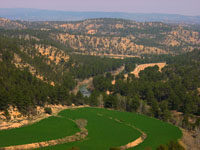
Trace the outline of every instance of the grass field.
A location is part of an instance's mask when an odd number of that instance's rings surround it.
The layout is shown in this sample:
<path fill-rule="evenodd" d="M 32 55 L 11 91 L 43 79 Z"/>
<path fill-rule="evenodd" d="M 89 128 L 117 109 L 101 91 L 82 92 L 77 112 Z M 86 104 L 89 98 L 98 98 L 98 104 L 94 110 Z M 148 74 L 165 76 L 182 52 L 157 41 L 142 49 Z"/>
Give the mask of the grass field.
<path fill-rule="evenodd" d="M 17 145 L 27 144 L 31 143 L 44 141 L 61 138 L 66 136 L 68 135 L 72 135 L 77 132 L 79 131 L 79 130 L 74 122 L 65 118 L 57 117 L 50 117 L 34 124 L 27 126 L 26 126 L 19 128 L 7 130 L 1 130 L 0 133 L 0 147 L 4 147 L 8 146 Z"/>
<path fill-rule="evenodd" d="M 134 148 L 130 148 L 136 150 L 142 150 L 146 148 L 147 147 L 151 147 L 152 149 L 156 149 L 158 145 L 167 143 L 171 140 L 175 140 L 182 137 L 182 132 L 176 127 L 170 124 L 162 122 L 162 121 L 142 115 L 125 112 L 113 111 L 106 110 L 100 111 L 102 110 L 96 110 L 107 116 L 112 116 L 113 118 L 117 118 L 124 121 L 124 122 L 132 124 L 136 127 L 140 129 L 147 134 L 147 137 L 142 144 L 139 145 Z"/>
<path fill-rule="evenodd" d="M 175 140 L 181 138 L 182 134 L 180 130 L 176 127 L 153 118 L 151 118 L 141 115 L 132 113 L 115 111 L 111 110 L 102 109 L 94 108 L 80 108 L 82 109 L 70 110 L 66 110 L 62 111 L 59 115 L 68 118 L 76 119 L 81 118 L 88 120 L 88 124 L 87 128 L 89 133 L 88 138 L 83 141 L 76 142 L 58 145 L 52 147 L 42 148 L 39 150 L 69 150 L 73 146 L 78 147 L 82 150 L 107 150 L 111 147 L 115 147 L 125 145 L 130 142 L 138 138 L 141 134 L 140 132 L 126 125 L 127 124 L 131 124 L 140 129 L 147 134 L 147 138 L 145 139 L 143 143 L 131 149 L 138 150 L 143 150 L 147 147 L 151 147 L 153 150 L 161 144 L 167 143 L 171 140 Z M 122 123 L 115 121 L 115 119 L 121 120 Z"/>
<path fill-rule="evenodd" d="M 165 144 L 172 140 L 176 140 L 182 136 L 181 132 L 178 128 L 167 123 L 165 123 L 159 120 L 142 115 L 132 113 L 109 110 L 97 108 L 81 108 L 77 109 L 67 109 L 59 113 L 57 117 L 50 117 L 32 125 L 27 126 L 15 129 L 0 131 L 0 147 L 15 145 L 25 144 L 56 139 L 71 135 L 79 131 L 76 125 L 70 119 L 74 120 L 79 119 L 85 119 L 88 121 L 87 126 L 88 134 L 87 138 L 81 141 L 74 142 L 70 143 L 62 144 L 50 147 L 45 147 L 36 150 L 70 150 L 73 146 L 78 147 L 82 150 L 109 150 L 110 147 L 117 147 L 125 145 L 141 136 L 141 132 L 137 130 L 137 128 L 141 130 L 147 134 L 147 137 L 144 142 L 135 147 L 129 149 L 139 150 L 143 150 L 147 147 L 151 147 L 154 150 L 161 144 Z M 135 126 L 136 128 L 131 127 Z"/>

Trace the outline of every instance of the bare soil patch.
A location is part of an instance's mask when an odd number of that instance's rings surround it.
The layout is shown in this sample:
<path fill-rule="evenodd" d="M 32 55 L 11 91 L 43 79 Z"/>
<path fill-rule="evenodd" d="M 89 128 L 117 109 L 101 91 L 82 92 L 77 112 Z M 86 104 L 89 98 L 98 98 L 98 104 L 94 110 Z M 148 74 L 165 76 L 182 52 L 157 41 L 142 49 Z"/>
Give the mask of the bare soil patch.
<path fill-rule="evenodd" d="M 199 150 L 200 148 L 200 131 L 194 131 L 196 132 L 192 131 L 190 132 L 186 130 L 182 129 L 183 136 L 181 140 L 178 142 L 187 150 Z"/>
<path fill-rule="evenodd" d="M 141 71 L 148 67 L 152 67 L 157 65 L 159 67 L 159 71 L 162 71 L 160 70 L 166 66 L 166 62 L 162 62 L 164 63 L 156 63 L 142 64 L 137 66 L 134 70 L 135 71 L 133 71 L 129 74 L 133 74 L 136 76 L 134 77 L 139 77 L 139 75 L 140 71 Z"/>

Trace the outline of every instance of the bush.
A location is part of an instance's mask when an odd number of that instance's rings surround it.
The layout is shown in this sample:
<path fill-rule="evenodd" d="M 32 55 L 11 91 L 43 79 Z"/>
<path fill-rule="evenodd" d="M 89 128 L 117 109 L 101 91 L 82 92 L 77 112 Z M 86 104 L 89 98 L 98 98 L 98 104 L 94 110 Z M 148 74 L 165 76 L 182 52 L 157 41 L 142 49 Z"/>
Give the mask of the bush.
<path fill-rule="evenodd" d="M 52 109 L 48 107 L 45 107 L 44 109 L 45 113 L 50 114 L 52 114 Z"/>
<path fill-rule="evenodd" d="M 10 121 L 11 117 L 7 109 L 4 111 L 4 115 L 8 121 L 9 119 Z"/>

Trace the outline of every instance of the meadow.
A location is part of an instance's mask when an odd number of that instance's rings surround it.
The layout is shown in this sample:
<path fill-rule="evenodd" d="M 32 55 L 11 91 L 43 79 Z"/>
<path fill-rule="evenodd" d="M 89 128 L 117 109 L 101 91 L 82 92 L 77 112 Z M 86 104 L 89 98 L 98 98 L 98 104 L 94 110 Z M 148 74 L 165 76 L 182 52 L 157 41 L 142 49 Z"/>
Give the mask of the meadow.
<path fill-rule="evenodd" d="M 20 127 L 22 128 L 18 128 L 7 130 L 0 130 L 0 147 L 5 147 L 9 146 L 26 144 L 38 142 L 46 141 L 54 139 L 62 138 L 69 135 L 72 135 L 79 131 L 79 130 L 74 122 L 65 118 L 60 117 L 56 117 L 52 116 L 52 117 L 47 118 L 31 125 Z"/>
<path fill-rule="evenodd" d="M 83 141 L 76 142 L 53 146 L 53 147 L 42 148 L 39 150 L 69 150 L 73 147 L 78 147 L 82 150 L 107 150 L 111 147 L 118 147 L 126 144 L 136 139 L 141 136 L 141 133 L 127 125 L 128 124 L 134 125 L 137 129 L 138 128 L 147 134 L 147 137 L 144 142 L 135 147 L 129 149 L 139 150 L 144 149 L 148 147 L 152 147 L 152 150 L 156 149 L 160 144 L 165 144 L 172 140 L 176 140 L 182 137 L 182 132 L 176 127 L 170 124 L 161 121 L 157 119 L 138 114 L 126 112 L 122 112 L 113 110 L 109 110 L 96 108 L 80 108 L 82 109 L 70 110 L 65 110 L 59 113 L 61 116 L 73 119 L 83 118 L 88 120 L 88 124 L 87 128 L 89 133 L 88 137 Z M 115 120 L 121 120 L 119 122 Z"/>
<path fill-rule="evenodd" d="M 161 144 L 165 144 L 172 140 L 176 140 L 181 138 L 182 134 L 180 130 L 176 127 L 170 124 L 161 121 L 157 119 L 134 113 L 124 112 L 117 111 L 97 108 L 85 107 L 86 108 L 71 109 L 67 109 L 59 113 L 58 116 L 50 117 L 39 122 L 31 125 L 15 129 L 0 131 L 0 147 L 30 143 L 42 141 L 47 141 L 52 139 L 56 139 L 75 134 L 79 130 L 76 124 L 72 120 L 83 119 L 87 120 L 87 124 L 86 128 L 88 131 L 88 136 L 84 140 L 47 147 L 43 147 L 36 150 L 69 150 L 73 147 L 78 147 L 82 150 L 107 150 L 112 147 L 119 147 L 127 144 L 137 139 L 142 135 L 141 131 L 145 133 L 147 136 L 142 143 L 135 147 L 129 149 L 139 150 L 144 149 L 150 147 L 154 150 Z"/>

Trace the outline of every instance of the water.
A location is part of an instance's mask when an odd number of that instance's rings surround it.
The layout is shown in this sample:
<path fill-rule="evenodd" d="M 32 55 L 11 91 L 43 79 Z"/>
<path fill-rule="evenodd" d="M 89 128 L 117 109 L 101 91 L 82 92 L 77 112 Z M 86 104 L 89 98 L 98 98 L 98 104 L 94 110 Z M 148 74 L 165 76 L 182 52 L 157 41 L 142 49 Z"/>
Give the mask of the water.
<path fill-rule="evenodd" d="M 87 88 L 86 85 L 83 85 L 79 87 L 79 91 L 83 94 L 84 97 L 90 97 L 91 93 Z"/>

